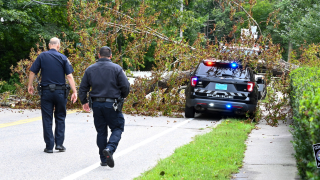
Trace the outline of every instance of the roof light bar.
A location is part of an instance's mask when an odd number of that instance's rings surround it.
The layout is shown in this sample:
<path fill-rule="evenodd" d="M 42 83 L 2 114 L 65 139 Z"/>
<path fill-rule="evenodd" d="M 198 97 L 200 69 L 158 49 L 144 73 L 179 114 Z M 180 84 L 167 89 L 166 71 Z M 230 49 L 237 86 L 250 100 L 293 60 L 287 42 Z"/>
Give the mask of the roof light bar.
<path fill-rule="evenodd" d="M 233 68 L 237 68 L 238 66 L 238 64 L 236 63 L 231 63 L 231 67 Z"/>
<path fill-rule="evenodd" d="M 203 61 L 204 65 L 209 66 L 214 66 L 216 63 L 213 61 L 209 60 L 205 60 Z"/>

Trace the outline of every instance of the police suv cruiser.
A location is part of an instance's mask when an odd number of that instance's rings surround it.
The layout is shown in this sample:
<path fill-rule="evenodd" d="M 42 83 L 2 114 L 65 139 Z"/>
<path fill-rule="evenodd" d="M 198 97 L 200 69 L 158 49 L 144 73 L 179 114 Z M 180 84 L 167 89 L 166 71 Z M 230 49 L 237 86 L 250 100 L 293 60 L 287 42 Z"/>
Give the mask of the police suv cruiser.
<path fill-rule="evenodd" d="M 265 87 L 260 79 L 256 81 L 254 73 L 248 66 L 244 67 L 236 62 L 215 60 L 213 59 L 208 59 L 202 61 L 191 75 L 190 82 L 187 87 L 185 92 L 186 94 L 185 117 L 188 118 L 194 118 L 195 112 L 200 113 L 204 113 L 210 111 L 228 112 L 241 115 L 247 113 L 251 116 L 253 116 L 257 105 L 258 100 L 261 96 L 261 92 L 265 91 Z M 259 87 L 257 83 L 261 84 Z"/>

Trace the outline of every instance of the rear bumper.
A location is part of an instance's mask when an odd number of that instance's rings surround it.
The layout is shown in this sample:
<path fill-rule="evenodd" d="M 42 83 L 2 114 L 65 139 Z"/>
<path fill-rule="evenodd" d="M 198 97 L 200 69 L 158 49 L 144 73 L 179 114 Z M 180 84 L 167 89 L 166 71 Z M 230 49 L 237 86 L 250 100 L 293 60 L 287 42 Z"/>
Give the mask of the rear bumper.
<path fill-rule="evenodd" d="M 230 112 L 235 112 L 235 111 L 244 113 L 248 111 L 251 113 L 255 111 L 256 109 L 256 105 L 252 104 L 248 104 L 240 102 L 225 101 L 206 99 L 201 99 L 195 98 L 197 99 L 187 99 L 186 101 L 186 105 L 189 107 L 195 107 L 196 110 L 201 112 L 202 111 L 211 111 Z"/>

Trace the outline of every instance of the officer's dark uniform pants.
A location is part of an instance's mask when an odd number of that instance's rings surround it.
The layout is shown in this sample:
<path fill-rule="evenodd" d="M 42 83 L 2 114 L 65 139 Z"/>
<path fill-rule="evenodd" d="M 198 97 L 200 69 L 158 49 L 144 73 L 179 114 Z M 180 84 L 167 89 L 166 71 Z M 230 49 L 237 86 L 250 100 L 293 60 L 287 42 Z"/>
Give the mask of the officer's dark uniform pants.
<path fill-rule="evenodd" d="M 52 150 L 54 146 L 54 142 L 57 145 L 63 145 L 64 140 L 65 128 L 66 107 L 67 99 L 65 96 L 65 90 L 56 90 L 52 92 L 49 90 L 43 90 L 41 98 L 41 108 L 42 116 L 43 128 L 44 140 L 46 144 L 46 148 L 49 150 Z M 52 130 L 53 112 L 54 114 L 56 127 L 55 128 L 55 134 L 54 132 L 55 137 L 54 138 Z"/>
<path fill-rule="evenodd" d="M 97 146 L 99 147 L 99 151 L 101 162 L 106 162 L 106 158 L 103 154 L 103 149 L 104 149 L 108 148 L 113 154 L 116 150 L 119 142 L 121 138 L 121 135 L 124 130 L 124 123 L 125 121 L 122 113 L 114 110 L 112 102 L 93 102 L 93 103 L 92 107 L 93 111 L 94 122 L 97 133 Z M 111 130 L 111 135 L 108 142 L 107 136 L 108 138 L 108 125 Z"/>

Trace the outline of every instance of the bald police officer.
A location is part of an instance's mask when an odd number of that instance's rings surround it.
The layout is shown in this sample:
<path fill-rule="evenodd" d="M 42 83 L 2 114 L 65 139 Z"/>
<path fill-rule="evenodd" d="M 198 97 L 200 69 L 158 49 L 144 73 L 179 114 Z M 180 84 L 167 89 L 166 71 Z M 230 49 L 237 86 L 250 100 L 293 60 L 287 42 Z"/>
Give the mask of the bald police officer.
<path fill-rule="evenodd" d="M 74 71 L 67 57 L 62 54 L 58 52 L 60 48 L 60 40 L 57 38 L 52 38 L 49 43 L 49 51 L 42 52 L 37 58 L 30 68 L 29 80 L 28 87 L 28 93 L 33 94 L 34 92 L 33 81 L 36 74 L 41 70 L 41 84 L 40 82 L 42 92 L 41 97 L 41 108 L 43 128 L 43 134 L 46 145 L 44 152 L 49 153 L 53 153 L 54 144 L 56 144 L 55 149 L 61 151 L 59 152 L 63 152 L 67 149 L 63 146 L 65 131 L 66 105 L 67 101 L 67 94 L 66 88 L 65 75 L 66 75 L 70 85 L 73 92 L 70 100 L 74 103 L 77 99 L 77 92 L 75 87 L 75 83 L 73 77 L 71 73 Z M 55 131 L 54 136 L 52 130 L 53 112 L 55 119 Z"/>
<path fill-rule="evenodd" d="M 97 145 L 99 149 L 100 158 L 101 162 L 101 166 L 105 166 L 114 167 L 114 161 L 112 155 L 116 150 L 121 137 L 121 135 L 124 130 L 124 125 L 125 121 L 122 112 L 118 109 L 114 108 L 116 99 L 120 97 L 125 98 L 129 95 L 130 85 L 128 80 L 121 67 L 111 61 L 112 56 L 111 49 L 105 46 L 100 49 L 99 58 L 97 62 L 87 68 L 81 82 L 79 90 L 79 97 L 85 111 L 90 111 L 90 110 L 87 98 L 87 92 L 92 88 L 90 95 L 92 99 L 92 105 L 94 122 L 97 133 Z M 108 135 L 108 125 L 112 132 L 109 140 L 107 139 Z"/>

